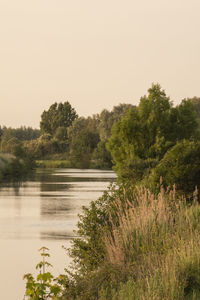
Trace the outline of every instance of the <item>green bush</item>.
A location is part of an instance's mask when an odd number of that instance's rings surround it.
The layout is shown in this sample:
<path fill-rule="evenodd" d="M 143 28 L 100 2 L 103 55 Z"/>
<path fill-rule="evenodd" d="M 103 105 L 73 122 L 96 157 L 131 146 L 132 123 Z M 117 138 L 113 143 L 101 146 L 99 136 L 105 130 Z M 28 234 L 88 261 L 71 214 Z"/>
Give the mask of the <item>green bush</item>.
<path fill-rule="evenodd" d="M 188 197 L 192 196 L 196 186 L 198 189 L 200 186 L 200 142 L 189 141 L 187 140 L 183 140 L 167 151 L 165 155 L 158 165 L 152 171 L 150 178 L 147 178 L 147 180 L 150 184 L 151 188 L 156 192 L 160 189 L 159 182 L 162 177 L 161 183 L 164 187 L 176 185 L 176 188 L 179 193 Z"/>
<path fill-rule="evenodd" d="M 200 206 L 197 201 L 190 205 L 184 200 L 176 195 L 175 190 L 166 192 L 162 191 L 156 196 L 146 189 L 140 188 L 134 188 L 127 190 L 122 187 L 118 191 L 113 187 L 107 195 L 92 204 L 89 209 L 84 209 L 84 213 L 81 218 L 78 232 L 81 238 L 74 240 L 70 252 L 74 260 L 74 273 L 72 272 L 68 287 L 65 291 L 62 299 L 105 300 L 139 299 L 144 300 L 148 299 L 165 300 L 199 299 L 200 269 L 200 257 L 199 252 L 200 242 L 199 238 L 200 228 Z"/>
<path fill-rule="evenodd" d="M 0 154 L 0 179 L 3 180 L 18 180 L 23 177 L 27 176 L 28 173 L 32 172 L 35 167 L 35 162 L 32 156 L 28 155 L 20 145 L 19 146 L 15 148 L 15 154 L 17 155 L 5 154 L 7 153 Z"/>

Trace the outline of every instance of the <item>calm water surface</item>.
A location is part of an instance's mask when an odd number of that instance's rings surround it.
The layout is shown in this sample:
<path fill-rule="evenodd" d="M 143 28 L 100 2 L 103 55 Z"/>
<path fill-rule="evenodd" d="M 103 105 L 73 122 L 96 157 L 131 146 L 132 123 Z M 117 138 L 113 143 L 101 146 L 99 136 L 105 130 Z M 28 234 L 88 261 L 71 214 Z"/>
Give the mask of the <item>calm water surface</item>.
<path fill-rule="evenodd" d="M 101 196 L 103 192 L 116 177 L 114 173 L 110 171 L 67 169 L 52 169 L 50 170 L 38 170 L 37 174 L 29 181 L 19 184 L 7 184 L 0 187 L 0 264 L 1 268 L 0 277 L 1 299 L 6 300 L 22 300 L 24 295 L 25 285 L 22 279 L 24 273 L 34 273 L 35 266 L 40 260 L 38 249 L 43 246 L 47 246 L 50 250 L 51 257 L 50 261 L 54 266 L 53 271 L 54 275 L 64 272 L 64 268 L 69 264 L 69 259 L 61 246 L 70 247 L 70 240 L 74 234 L 73 231 L 76 227 L 78 219 L 77 214 L 81 212 L 82 205 L 88 206 L 91 200 L 94 200 Z"/>

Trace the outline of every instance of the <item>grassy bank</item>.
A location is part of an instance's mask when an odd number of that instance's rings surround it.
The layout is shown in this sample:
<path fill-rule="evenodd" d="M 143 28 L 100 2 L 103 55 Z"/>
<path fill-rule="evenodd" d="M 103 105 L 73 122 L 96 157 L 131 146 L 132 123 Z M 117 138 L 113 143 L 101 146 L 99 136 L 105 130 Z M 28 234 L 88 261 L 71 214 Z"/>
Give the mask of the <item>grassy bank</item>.
<path fill-rule="evenodd" d="M 104 166 L 99 165 L 94 162 L 90 162 L 90 164 L 86 166 L 84 166 L 84 164 L 80 162 L 74 162 L 69 160 L 63 159 L 48 159 L 44 160 L 37 160 L 36 162 L 36 166 L 39 168 L 78 168 L 83 169 L 87 168 L 92 169 L 109 170 L 111 170 L 111 169 Z"/>
<path fill-rule="evenodd" d="M 73 167 L 72 163 L 68 160 L 37 160 L 36 162 L 36 166 L 40 168 L 71 168 Z"/>
<path fill-rule="evenodd" d="M 91 207 L 81 219 L 83 225 L 79 224 L 79 234 L 87 226 L 87 233 L 84 240 L 74 241 L 72 253 L 75 259 L 76 275 L 72 276 L 65 294 L 61 299 L 104 300 L 140 300 L 153 299 L 157 300 L 200 299 L 200 206 L 195 195 L 193 203 L 188 204 L 185 199 L 177 198 L 175 191 L 167 193 L 163 191 L 157 196 L 144 189 L 136 189 L 131 196 L 123 195 L 116 198 L 116 194 L 109 196 L 109 205 L 106 209 L 107 221 L 99 222 L 103 215 L 99 208 L 96 217 L 99 218 L 98 227 L 92 224 L 97 240 L 91 240 L 92 233 L 87 222 L 94 211 Z M 97 256 L 102 258 L 95 260 L 95 251 Z M 94 264 L 93 269 L 89 263 Z M 108 205 L 105 201 L 103 205 Z"/>
<path fill-rule="evenodd" d="M 123 188 L 117 189 L 112 187 L 103 197 L 91 203 L 89 208 L 84 208 L 78 226 L 78 232 L 79 238 L 73 240 L 70 255 L 74 260 L 73 269 L 68 271 L 67 275 L 61 275 L 53 280 L 51 273 L 39 274 L 38 281 L 34 280 L 31 274 L 26 274 L 27 284 L 27 295 L 32 295 L 27 299 L 40 299 L 34 298 L 36 293 L 44 295 L 42 299 L 49 299 L 47 295 L 51 295 L 52 299 L 73 300 L 162 300 L 196 300 L 200 298 L 200 207 L 197 190 L 194 194 L 193 200 L 189 203 L 183 198 L 177 197 L 175 190 L 166 192 L 162 190 L 158 195 L 154 195 L 148 190 L 144 188 Z"/>

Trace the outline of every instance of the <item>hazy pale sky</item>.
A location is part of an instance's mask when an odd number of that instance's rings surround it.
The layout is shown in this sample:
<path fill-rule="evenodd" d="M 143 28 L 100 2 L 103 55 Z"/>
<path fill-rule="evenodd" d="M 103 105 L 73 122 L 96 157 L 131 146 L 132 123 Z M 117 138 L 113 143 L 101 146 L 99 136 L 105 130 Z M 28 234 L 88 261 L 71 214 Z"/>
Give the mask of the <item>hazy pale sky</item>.
<path fill-rule="evenodd" d="M 104 108 L 110 109 L 115 105 L 122 103 L 138 104 L 140 97 L 146 93 L 152 82 L 159 82 L 176 105 L 184 97 L 200 96 L 200 0 L 194 0 L 30 0 L 0 0 L 0 125 L 16 127 L 23 125 L 39 127 L 41 113 L 56 101 L 69 101 L 79 115 L 85 116 L 100 112 Z"/>

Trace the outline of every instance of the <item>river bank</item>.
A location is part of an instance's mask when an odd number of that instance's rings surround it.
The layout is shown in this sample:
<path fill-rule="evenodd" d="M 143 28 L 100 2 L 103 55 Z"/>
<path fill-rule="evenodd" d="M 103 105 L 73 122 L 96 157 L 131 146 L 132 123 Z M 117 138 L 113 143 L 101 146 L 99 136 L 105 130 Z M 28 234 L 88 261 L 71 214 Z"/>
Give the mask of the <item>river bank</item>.
<path fill-rule="evenodd" d="M 45 160 L 36 160 L 36 164 L 37 168 L 79 168 L 79 166 L 77 166 L 77 163 L 75 163 L 69 160 L 65 159 L 60 160 L 58 159 L 47 159 Z M 102 165 L 102 166 L 97 164 L 96 162 L 90 162 L 89 170 L 90 169 L 107 170 L 112 170 L 112 168 L 109 168 Z"/>
<path fill-rule="evenodd" d="M 199 252 L 200 242 L 199 238 L 200 230 L 200 205 L 197 201 L 198 193 L 194 195 L 193 201 L 188 202 L 184 197 L 176 194 L 175 188 L 166 192 L 163 188 L 158 195 L 153 194 L 148 190 L 140 186 L 127 188 L 123 187 L 111 190 L 100 199 L 91 204 L 89 210 L 85 210 L 79 221 L 79 233 L 82 238 L 73 241 L 71 256 L 74 260 L 74 268 L 77 272 L 69 277 L 67 281 L 67 288 L 64 284 L 64 295 L 60 299 L 122 300 L 127 299 L 143 300 L 150 299 L 178 300 L 187 299 L 200 300 L 200 265 Z"/>

